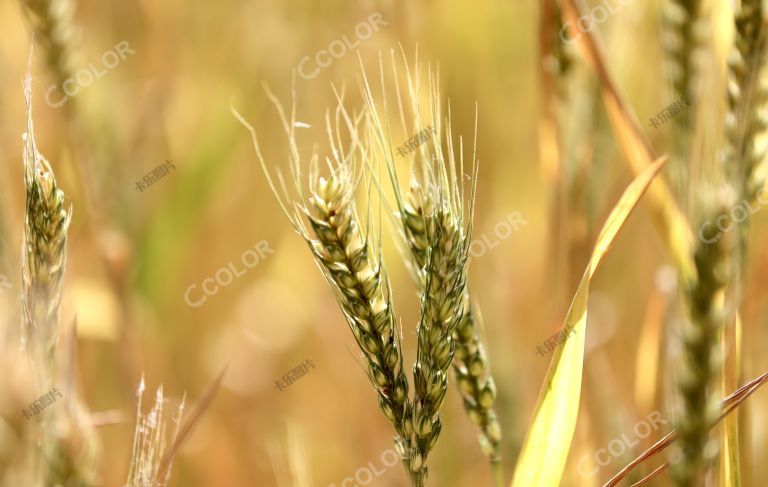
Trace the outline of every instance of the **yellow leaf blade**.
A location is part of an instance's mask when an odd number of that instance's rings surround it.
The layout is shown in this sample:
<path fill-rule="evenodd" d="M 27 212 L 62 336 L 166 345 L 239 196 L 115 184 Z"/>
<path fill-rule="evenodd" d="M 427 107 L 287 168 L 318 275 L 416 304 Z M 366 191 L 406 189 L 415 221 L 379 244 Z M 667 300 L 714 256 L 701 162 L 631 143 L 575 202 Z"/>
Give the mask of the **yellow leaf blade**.
<path fill-rule="evenodd" d="M 534 414 L 534 418 L 525 440 L 512 483 L 512 487 L 557 487 L 560 482 L 570 448 L 577 418 L 580 398 L 589 289 L 591 279 L 611 244 L 653 179 L 667 159 L 663 157 L 653 163 L 629 185 L 607 219 L 599 235 L 588 266 L 582 278 L 564 322 L 563 329 L 566 339 L 560 341 L 546 375 Z"/>

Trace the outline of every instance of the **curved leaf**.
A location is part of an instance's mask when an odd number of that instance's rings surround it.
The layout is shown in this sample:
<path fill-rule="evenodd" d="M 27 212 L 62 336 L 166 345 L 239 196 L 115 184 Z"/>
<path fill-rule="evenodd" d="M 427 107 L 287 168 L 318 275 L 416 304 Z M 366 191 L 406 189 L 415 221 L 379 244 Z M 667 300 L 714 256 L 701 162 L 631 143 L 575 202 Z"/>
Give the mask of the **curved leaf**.
<path fill-rule="evenodd" d="M 564 322 L 561 334 L 564 338 L 555 351 L 536 406 L 533 422 L 527 434 L 512 482 L 512 487 L 555 487 L 559 485 L 568 455 L 577 419 L 580 399 L 589 289 L 591 280 L 611 244 L 653 179 L 666 161 L 666 157 L 662 157 L 649 166 L 629 185 L 607 219 L 598 237 L 588 266 L 582 278 Z"/>

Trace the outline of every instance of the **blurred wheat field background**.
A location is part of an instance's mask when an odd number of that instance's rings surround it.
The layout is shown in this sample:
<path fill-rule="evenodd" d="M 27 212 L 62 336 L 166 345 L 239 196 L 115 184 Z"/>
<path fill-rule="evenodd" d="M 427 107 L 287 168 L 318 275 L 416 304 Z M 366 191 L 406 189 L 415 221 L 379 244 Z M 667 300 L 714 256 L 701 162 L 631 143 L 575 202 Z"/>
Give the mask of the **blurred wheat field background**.
<path fill-rule="evenodd" d="M 701 20 L 689 37 L 704 44 L 690 62 L 697 87 L 676 116 L 654 128 L 653 118 L 680 98 L 669 76 L 671 0 L 460 2 L 412 1 L 108 2 L 17 0 L 0 3 L 0 325 L 0 485 L 165 485 L 141 478 L 134 448 L 135 426 L 166 428 L 168 448 L 187 418 L 198 419 L 173 456 L 169 486 L 410 486 L 393 444 L 393 426 L 380 411 L 361 351 L 314 259 L 283 214 L 261 167 L 248 130 L 233 114 L 233 109 L 253 126 L 268 169 L 287 168 L 291 149 L 265 85 L 290 113 L 295 90 L 296 141 L 305 161 L 314 149 L 329 156 L 324 116 L 337 107 L 336 88 L 350 113 L 365 114 L 364 72 L 378 97 L 380 58 L 389 70 L 391 56 L 438 75 L 443 116 L 449 111 L 454 144 L 460 135 L 469 161 L 476 129 L 478 167 L 468 271 L 475 316 L 497 391 L 494 406 L 503 435 L 499 448 L 503 485 L 526 485 L 519 471 L 526 447 L 548 438 L 530 438 L 551 364 L 564 363 L 578 341 L 568 338 L 554 351 L 544 343 L 560 332 L 601 234 L 602 226 L 639 172 L 628 161 L 643 145 L 621 130 L 585 41 L 596 38 L 606 68 L 656 155 L 670 157 L 616 238 L 589 286 L 588 308 L 582 372 L 558 368 L 582 386 L 572 405 L 576 430 L 552 436 L 566 449 L 554 483 L 540 480 L 527 485 L 600 486 L 675 427 L 685 428 L 680 395 L 690 341 L 680 338 L 708 275 L 700 223 L 737 205 L 718 188 L 724 180 L 720 154 L 730 135 L 728 63 L 734 40 L 735 7 L 756 2 L 695 1 Z M 28 127 L 24 80 L 29 73 L 36 148 L 49 161 L 66 208 L 71 207 L 58 325 L 54 375 L 40 381 L 18 345 L 24 327 L 22 254 L 28 201 L 23 158 Z M 717 402 L 768 369 L 765 286 L 768 269 L 766 218 L 758 208 L 730 231 L 721 231 L 723 245 L 728 244 L 728 282 L 713 294 L 724 354 L 705 357 L 713 365 L 707 399 Z M 703 476 L 687 484 L 679 470 L 662 472 L 647 485 L 762 485 L 768 474 L 763 452 L 768 447 L 767 394 L 760 389 L 710 433 L 721 454 L 706 461 Z M 449 372 L 439 439 L 428 456 L 429 486 L 496 485 L 475 426 L 464 411 L 454 375 Z M 396 239 L 398 230 L 375 194 L 371 199 L 402 343 L 403 371 L 411 383 L 422 304 Z M 48 427 L 67 438 L 63 444 L 92 472 L 90 483 L 18 480 L 37 444 L 50 440 Z M 690 234 L 697 286 L 690 283 L 674 249 L 678 227 L 659 231 L 653 185 L 664 180 Z M 598 14 L 589 32 L 565 28 L 571 6 Z M 665 451 L 635 470 L 620 486 L 639 481 L 665 461 L 681 462 Z M 28 13 L 38 5 L 69 27 L 45 33 Z M 21 413 L 54 385 L 62 393 L 36 418 Z M 391 109 L 393 150 L 417 133 L 400 128 L 397 112 Z M 49 39 L 64 40 L 71 51 L 52 67 Z M 767 103 L 758 88 L 744 106 L 762 114 Z M 410 156 L 393 156 L 406 190 Z M 357 193 L 363 217 L 370 180 L 363 176 Z M 723 454 L 721 439 L 737 424 L 739 437 Z M 764 183 L 765 166 L 759 157 L 753 179 Z M 154 473 L 167 450 L 146 460 Z M 333 52 L 326 67 L 317 64 L 320 51 Z M 389 185 L 382 161 L 378 183 Z M 93 465 L 84 459 L 94 444 Z M 61 428 L 58 414 L 72 422 Z"/>

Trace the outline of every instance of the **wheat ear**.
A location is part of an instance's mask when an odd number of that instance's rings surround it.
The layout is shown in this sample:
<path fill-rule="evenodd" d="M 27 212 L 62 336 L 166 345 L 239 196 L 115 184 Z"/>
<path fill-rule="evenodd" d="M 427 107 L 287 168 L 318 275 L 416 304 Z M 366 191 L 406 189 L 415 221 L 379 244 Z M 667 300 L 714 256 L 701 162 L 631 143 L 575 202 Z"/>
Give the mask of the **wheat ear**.
<path fill-rule="evenodd" d="M 468 285 L 462 300 L 462 315 L 453 336 L 456 346 L 452 367 L 466 413 L 481 430 L 480 442 L 485 454 L 494 462 L 499 460 L 499 446 L 502 438 L 501 429 L 494 408 L 496 389 L 491 373 L 487 354 L 481 340 L 472 309 Z M 429 214 L 432 203 L 426 200 L 418 185 L 413 185 L 401 214 L 402 228 L 416 269 L 423 287 L 425 283 L 427 259 L 430 240 L 423 215 Z"/>
<path fill-rule="evenodd" d="M 443 145 L 438 82 L 430 70 L 428 92 L 431 127 L 423 127 L 419 102 L 419 86 L 418 59 L 413 77 L 403 53 L 408 94 L 413 120 L 410 133 L 427 134 L 412 156 L 414 163 L 409 204 L 403 198 L 396 173 L 388 115 L 388 103 L 383 81 L 384 69 L 380 58 L 381 87 L 384 111 L 380 116 L 370 85 L 363 69 L 364 84 L 363 95 L 368 107 L 368 136 L 378 143 L 378 156 L 384 160 L 393 187 L 407 242 L 414 260 L 412 267 L 416 272 L 421 293 L 420 318 L 417 327 L 417 357 L 414 369 L 413 429 L 421 465 L 413 469 L 412 476 L 420 486 L 426 483 L 428 473 L 426 459 L 438 440 L 442 425 L 439 414 L 447 389 L 447 375 L 457 347 L 455 333 L 463 315 L 475 189 L 474 183 L 470 196 L 465 200 L 463 143 L 460 139 L 457 157 L 450 130 L 450 112 L 447 118 L 445 152 Z M 397 76 L 396 60 L 391 54 L 400 117 L 404 132 L 408 134 Z M 471 166 L 473 171 L 478 170 L 474 154 Z"/>
<path fill-rule="evenodd" d="M 690 320 L 684 324 L 682 335 L 684 362 L 678 378 L 678 387 L 682 401 L 682 409 L 678 423 L 679 438 L 677 451 L 679 460 L 674 464 L 673 475 L 676 485 L 683 487 L 702 485 L 704 471 L 716 455 L 717 445 L 710 440 L 708 430 L 717 416 L 718 398 L 710 389 L 719 370 L 721 360 L 718 354 L 719 339 L 726 319 L 725 288 L 731 277 L 729 256 L 732 250 L 732 240 L 726 236 L 716 239 L 712 231 L 705 229 L 704 238 L 699 240 L 694 250 L 695 278 L 684 291 L 689 308 Z M 723 203 L 713 212 L 705 212 L 711 220 L 726 214 L 730 205 Z"/>
<path fill-rule="evenodd" d="M 73 0 L 20 0 L 24 10 L 34 31 L 39 35 L 35 38 L 43 45 L 46 56 L 46 62 L 54 75 L 59 86 L 73 74 L 72 64 L 74 39 L 76 30 L 72 22 L 75 7 Z"/>
<path fill-rule="evenodd" d="M 702 14 L 703 6 L 702 0 L 665 0 L 663 7 L 663 30 L 662 43 L 666 56 L 666 75 L 671 84 L 675 98 L 684 98 L 688 100 L 695 100 L 699 90 L 700 74 L 703 60 L 702 56 L 709 33 L 706 17 Z M 690 130 L 693 110 L 686 110 L 674 118 L 677 124 L 683 126 L 686 130 Z"/>
<path fill-rule="evenodd" d="M 678 196 L 683 194 L 686 177 L 689 173 L 689 157 L 694 130 L 697 107 L 695 103 L 701 98 L 704 64 L 707 53 L 706 46 L 709 35 L 708 19 L 703 14 L 703 0 L 664 0 L 663 6 L 662 41 L 665 57 L 665 74 L 670 85 L 672 98 L 668 103 L 683 100 L 689 105 L 682 112 L 675 116 L 671 123 L 673 130 L 670 140 L 670 152 L 672 159 L 672 164 L 668 166 L 670 181 Z"/>
<path fill-rule="evenodd" d="M 447 374 L 454 357 L 456 345 L 454 335 L 462 316 L 464 295 L 466 288 L 467 264 L 469 242 L 462 220 L 450 205 L 443 203 L 436 206 L 433 215 L 425 215 L 425 219 L 431 221 L 427 225 L 435 230 L 431 233 L 427 261 L 424 271 L 424 287 L 421 298 L 421 315 L 417 328 L 418 342 L 416 363 L 414 367 L 414 430 L 420 452 L 424 462 L 438 439 L 442 425 L 439 414 L 447 389 Z M 426 478 L 427 468 L 425 464 L 417 474 Z"/>
<path fill-rule="evenodd" d="M 48 377 L 52 373 L 57 334 L 58 316 L 66 259 L 67 232 L 71 216 L 71 209 L 65 208 L 63 192 L 58 188 L 54 174 L 48 162 L 37 149 L 34 136 L 29 79 L 26 88 L 27 120 L 27 130 L 23 137 L 24 145 L 23 161 L 26 192 L 26 211 L 23 250 L 23 297 L 22 301 L 23 321 L 22 345 L 29 349 L 35 359 L 45 361 Z"/>
<path fill-rule="evenodd" d="M 396 433 L 395 444 L 408 474 L 415 485 L 422 485 L 412 474 L 423 466 L 418 450 L 412 443 L 412 409 L 408 395 L 408 381 L 404 372 L 400 333 L 396 325 L 389 281 L 380 256 L 380 246 L 371 231 L 364 233 L 353 196 L 359 179 L 355 168 L 355 159 L 365 159 L 369 156 L 357 137 L 358 116 L 353 121 L 344 108 L 340 96 L 333 124 L 328 113 L 326 117 L 327 132 L 333 156 L 325 159 L 330 175 L 319 177 L 317 154 L 313 154 L 309 164 L 309 195 L 305 195 L 301 182 L 302 166 L 294 133 L 296 124 L 294 111 L 289 122 L 277 98 L 267 89 L 268 95 L 277 108 L 290 143 L 291 165 L 298 201 L 289 208 L 294 197 L 290 196 L 281 173 L 278 174 L 280 190 L 271 176 L 261 152 L 253 128 L 233 109 L 234 114 L 251 132 L 258 159 L 274 193 L 297 233 L 306 241 L 321 271 L 332 288 L 347 323 L 363 355 L 369 379 L 377 393 L 380 410 L 392 423 Z M 344 147 L 341 138 L 342 127 L 346 127 L 352 140 L 350 147 Z"/>
<path fill-rule="evenodd" d="M 38 385 L 42 392 L 47 392 L 54 386 L 56 350 L 58 339 L 59 310 L 66 262 L 67 233 L 71 217 L 71 208 L 65 209 L 64 194 L 58 187 L 51 166 L 37 149 L 32 118 L 31 84 L 28 77 L 24 85 L 27 111 L 27 129 L 24 135 L 24 176 L 26 191 L 26 210 L 22 262 L 22 328 L 22 345 L 38 372 Z M 86 412 L 73 387 L 66 391 L 65 404 L 44 413 L 41 449 L 46 485 L 56 485 L 78 487 L 93 485 L 96 444 L 92 429 L 84 424 Z"/>
<path fill-rule="evenodd" d="M 768 43 L 766 28 L 765 12 L 761 0 L 742 0 L 741 7 L 736 14 L 734 43 L 728 63 L 728 88 L 727 92 L 728 110 L 725 126 L 726 146 L 723 159 L 728 180 L 740 202 L 755 203 L 766 183 L 766 174 L 762 163 L 766 154 L 766 149 L 756 141 L 766 133 L 766 120 L 762 113 L 768 99 L 768 92 L 763 79 Z M 739 224 L 739 273 L 745 263 L 747 224 Z"/>

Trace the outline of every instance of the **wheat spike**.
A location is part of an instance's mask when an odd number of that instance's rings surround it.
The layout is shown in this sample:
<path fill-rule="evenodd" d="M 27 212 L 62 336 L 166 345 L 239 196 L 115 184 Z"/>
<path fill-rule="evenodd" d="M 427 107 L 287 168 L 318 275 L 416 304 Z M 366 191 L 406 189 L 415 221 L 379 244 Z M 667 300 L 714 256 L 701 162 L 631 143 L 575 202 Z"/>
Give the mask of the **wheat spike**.
<path fill-rule="evenodd" d="M 73 67 L 75 28 L 72 22 L 75 8 L 73 0 L 20 0 L 31 26 L 36 34 L 36 38 L 42 45 L 46 54 L 46 61 L 51 72 L 55 75 L 57 84 L 60 85 L 71 76 L 74 71 Z"/>
<path fill-rule="evenodd" d="M 673 134 L 670 139 L 670 153 L 672 161 L 668 168 L 671 183 L 677 195 L 682 195 L 690 167 L 689 159 L 697 109 L 696 102 L 701 99 L 704 79 L 703 73 L 708 54 L 707 45 L 710 34 L 708 19 L 703 12 L 703 0 L 664 0 L 663 13 L 662 45 L 665 55 L 665 74 L 671 86 L 671 96 L 667 103 L 683 101 L 690 105 L 672 119 Z"/>
<path fill-rule="evenodd" d="M 471 305 L 468 285 L 463 297 L 461 318 L 453 334 L 453 339 L 456 347 L 452 366 L 459 391 L 462 396 L 465 411 L 481 430 L 480 440 L 485 454 L 494 461 L 498 461 L 501 430 L 493 407 L 496 392 L 486 351 L 480 339 Z M 419 185 L 414 184 L 405 203 L 401 219 L 404 234 L 413 259 L 413 264 L 423 289 L 426 282 L 426 270 L 430 237 L 423 215 L 431 214 L 432 202 L 423 195 Z"/>
<path fill-rule="evenodd" d="M 389 281 L 380 256 L 380 244 L 368 225 L 369 232 L 364 232 L 354 198 L 359 179 L 354 162 L 366 160 L 370 155 L 358 137 L 358 127 L 361 117 L 351 118 L 344 107 L 340 94 L 333 124 L 329 112 L 325 117 L 332 157 L 326 158 L 329 175 L 319 176 L 318 155 L 313 153 L 309 166 L 309 195 L 302 188 L 302 165 L 294 133 L 296 124 L 294 111 L 289 122 L 277 98 L 267 90 L 280 115 L 291 146 L 291 168 L 297 196 L 293 205 L 281 172 L 278 176 L 281 191 L 271 176 L 261 152 L 253 128 L 233 109 L 234 114 L 251 132 L 258 159 L 274 193 L 297 233 L 306 241 L 321 271 L 334 291 L 340 308 L 364 358 L 368 377 L 377 393 L 380 410 L 392 423 L 396 432 L 395 445 L 408 473 L 412 475 L 412 465 L 421 463 L 418 450 L 412 442 L 412 409 L 408 396 L 409 383 L 404 372 L 400 333 L 396 325 Z M 342 127 L 348 131 L 351 142 L 346 148 L 341 140 Z"/>
<path fill-rule="evenodd" d="M 58 316 L 66 259 L 67 232 L 71 216 L 71 208 L 65 208 L 63 192 L 58 189 L 55 177 L 50 165 L 37 149 L 34 137 L 29 79 L 27 81 L 27 130 L 23 137 L 24 143 L 23 163 L 26 192 L 26 211 L 24 237 L 22 274 L 23 278 L 23 324 L 22 343 L 35 357 L 48 365 L 48 372 L 52 371 L 57 336 Z"/>
<path fill-rule="evenodd" d="M 765 108 L 768 97 L 768 91 L 764 78 L 765 57 L 768 52 L 767 47 L 765 14 L 761 0 L 743 0 L 735 18 L 735 32 L 734 43 L 728 63 L 728 82 L 727 95 L 728 109 L 725 122 L 726 143 L 723 158 L 728 181 L 736 194 L 739 202 L 744 201 L 754 204 L 760 196 L 766 182 L 766 176 L 763 162 L 767 150 L 757 142 L 766 133 L 766 120 L 762 112 Z M 747 223 L 743 222 L 739 224 L 739 263 L 737 271 L 741 274 L 746 257 Z"/>
<path fill-rule="evenodd" d="M 717 446 L 709 437 L 708 430 L 717 416 L 718 397 L 710 389 L 720 368 L 720 358 L 718 354 L 719 338 L 728 313 L 724 298 L 725 288 L 732 278 L 729 257 L 732 251 L 732 239 L 725 235 L 715 241 L 712 234 L 705 234 L 706 241 L 698 240 L 694 253 L 696 277 L 688 288 L 684 290 L 689 310 L 690 320 L 685 323 L 682 332 L 682 337 L 684 360 L 682 369 L 678 377 L 678 388 L 682 401 L 682 409 L 678 422 L 679 440 L 677 450 L 680 459 L 673 467 L 673 477 L 677 485 L 683 487 L 701 485 L 705 469 L 716 456 Z M 726 214 L 731 205 L 723 201 L 712 211 L 704 211 L 711 220 Z M 704 208 L 711 207 L 704 203 Z"/>

